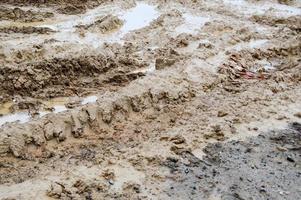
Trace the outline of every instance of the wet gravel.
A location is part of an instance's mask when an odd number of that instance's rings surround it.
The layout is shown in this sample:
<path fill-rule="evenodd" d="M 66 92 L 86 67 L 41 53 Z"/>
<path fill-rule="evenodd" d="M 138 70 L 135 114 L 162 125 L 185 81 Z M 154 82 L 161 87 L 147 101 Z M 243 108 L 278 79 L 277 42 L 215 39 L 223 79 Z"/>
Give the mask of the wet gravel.
<path fill-rule="evenodd" d="M 283 130 L 277 130 L 260 134 L 259 136 L 250 138 L 245 141 L 232 141 L 224 143 L 215 143 L 208 146 L 204 150 L 206 154 L 203 160 L 196 158 L 189 150 L 177 149 L 176 153 L 180 155 L 183 159 L 168 158 L 162 164 L 170 169 L 170 174 L 168 195 L 177 199 L 202 199 L 207 198 L 228 200 L 257 199 L 301 199 L 301 171 L 300 167 L 301 159 L 301 124 L 297 123 L 293 123 Z"/>

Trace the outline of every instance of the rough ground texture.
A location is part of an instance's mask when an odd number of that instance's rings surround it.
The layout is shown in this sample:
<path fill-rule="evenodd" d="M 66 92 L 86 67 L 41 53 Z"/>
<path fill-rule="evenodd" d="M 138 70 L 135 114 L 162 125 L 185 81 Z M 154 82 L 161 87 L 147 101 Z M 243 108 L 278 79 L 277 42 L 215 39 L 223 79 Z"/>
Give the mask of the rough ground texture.
<path fill-rule="evenodd" d="M 248 200 L 253 199 L 301 199 L 301 103 L 301 1 L 252 0 L 244 1 L 215 0 L 211 1 L 152 0 L 144 1 L 127 0 L 101 1 L 39 1 L 18 0 L 14 1 L 1 1 L 0 16 L 0 199 L 198 199 Z M 91 96 L 98 99 L 85 104 L 83 99 Z"/>
<path fill-rule="evenodd" d="M 206 154 L 203 159 L 199 159 L 192 154 L 188 149 L 175 147 L 172 149 L 181 159 L 169 157 L 162 163 L 170 169 L 171 175 L 168 180 L 170 189 L 166 191 L 168 196 L 176 196 L 184 199 L 188 197 L 192 199 L 205 199 L 209 198 L 232 199 L 290 199 L 295 194 L 296 198 L 300 198 L 301 193 L 299 186 L 301 182 L 300 175 L 300 156 L 301 124 L 293 123 L 286 129 L 267 132 L 243 141 L 234 141 L 223 143 L 215 143 L 208 146 L 203 150 Z"/>
<path fill-rule="evenodd" d="M 44 12 L 46 13 L 41 12 L 37 12 L 29 10 L 23 10 L 19 8 L 10 8 L 0 7 L 0 19 L 3 20 L 9 20 L 27 22 L 33 22 L 42 21 L 46 18 L 49 18 L 54 16 L 54 14 L 50 12 Z"/>

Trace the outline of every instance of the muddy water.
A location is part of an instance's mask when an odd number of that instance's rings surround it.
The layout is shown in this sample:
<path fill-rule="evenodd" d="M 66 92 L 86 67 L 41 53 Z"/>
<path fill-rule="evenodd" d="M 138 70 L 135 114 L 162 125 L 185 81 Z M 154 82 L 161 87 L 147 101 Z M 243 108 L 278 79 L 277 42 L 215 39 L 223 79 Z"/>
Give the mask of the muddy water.
<path fill-rule="evenodd" d="M 22 111 L 22 112 L 11 113 L 9 108 L 12 106 L 12 103 L 7 103 L 0 106 L 0 126 L 1 126 L 6 123 L 10 123 L 14 122 L 23 123 L 29 122 L 32 118 L 30 114 L 27 112 Z M 43 104 L 50 108 L 54 108 L 52 112 L 44 110 L 39 111 L 38 113 L 38 117 L 42 117 L 50 113 L 58 113 L 63 112 L 69 110 L 65 105 L 66 103 L 70 102 L 70 98 L 66 97 L 61 97 L 63 98 L 55 98 L 48 101 L 44 101 Z M 82 99 L 80 102 L 81 105 L 85 105 L 90 103 L 94 103 L 97 101 L 98 97 L 93 95 L 94 96 L 88 96 Z"/>
<path fill-rule="evenodd" d="M 18 121 L 20 123 L 25 123 L 29 121 L 30 119 L 30 115 L 28 113 L 24 112 L 20 112 L 20 113 L 11 114 L 5 115 L 1 117 L 0 118 L 0 126 L 1 126 L 6 123 L 16 122 Z"/>
<path fill-rule="evenodd" d="M 158 17 L 158 11 L 155 10 L 155 7 L 144 3 L 138 3 L 137 6 L 130 10 L 124 14 L 120 16 L 121 19 L 125 21 L 125 23 L 123 27 L 121 29 L 121 35 L 123 35 L 131 31 L 142 28 L 150 24 L 150 22 L 151 22 Z"/>
<path fill-rule="evenodd" d="M 80 103 L 83 105 L 85 105 L 91 103 L 95 103 L 97 101 L 98 97 L 96 96 L 89 96 L 85 98 L 84 98 L 82 102 Z"/>
<path fill-rule="evenodd" d="M 120 8 L 113 6 L 103 6 L 93 9 L 82 15 L 76 16 L 68 16 L 60 15 L 54 20 L 46 20 L 42 22 L 26 23 L 2 21 L 0 24 L 1 27 L 10 26 L 19 26 L 17 27 L 25 26 L 46 27 L 56 31 L 56 33 L 47 35 L 39 35 L 33 34 L 24 38 L 19 36 L 12 39 L 3 41 L 2 43 L 6 51 L 13 49 L 17 46 L 20 48 L 39 43 L 41 43 L 49 39 L 54 39 L 60 43 L 58 44 L 67 43 L 75 44 L 80 48 L 82 48 L 78 45 L 87 45 L 91 47 L 97 48 L 105 42 L 121 42 L 123 37 L 130 32 L 144 27 L 150 24 L 153 20 L 159 16 L 158 11 L 156 11 L 155 7 L 141 2 L 139 2 L 134 8 L 124 11 Z M 85 25 L 90 24 L 102 17 L 109 14 L 116 15 L 124 22 L 123 26 L 119 29 L 112 33 L 106 34 L 87 32 L 84 36 L 80 36 L 76 27 L 78 25 Z M 12 113 L 8 110 L 12 103 L 0 106 L 0 126 L 9 122 L 16 122 L 25 123 L 31 120 L 30 114 L 26 112 Z M 69 98 L 57 98 L 43 103 L 48 107 L 53 108 L 53 113 L 59 113 L 68 110 L 65 105 L 69 100 Z M 83 99 L 79 104 L 83 105 L 96 102 L 97 98 L 96 96 L 90 96 Z M 44 116 L 50 113 L 49 111 L 40 111 L 39 114 L 40 117 Z M 144 70 L 148 71 L 152 71 L 153 67 Z"/>
<path fill-rule="evenodd" d="M 121 8 L 113 6 L 103 6 L 93 9 L 82 15 L 67 17 L 63 15 L 54 20 L 47 20 L 43 22 L 27 23 L 14 23 L 6 21 L 0 23 L 0 27 L 11 26 L 29 26 L 49 28 L 57 32 L 56 33 L 47 35 L 39 35 L 33 34 L 25 38 L 16 38 L 11 40 L 7 40 L 3 42 L 7 50 L 12 49 L 17 45 L 24 46 L 41 43 L 47 40 L 53 39 L 59 42 L 64 42 L 73 44 L 86 45 L 96 48 L 101 46 L 105 42 L 121 42 L 122 38 L 128 33 L 134 30 L 142 28 L 146 26 L 158 16 L 158 13 L 153 6 L 140 2 L 135 7 L 124 12 Z M 77 31 L 76 26 L 92 24 L 99 19 L 109 14 L 117 16 L 125 23 L 119 30 L 116 30 L 112 33 L 106 34 L 87 32 L 82 37 Z"/>
<path fill-rule="evenodd" d="M 111 9 L 107 10 L 107 8 L 101 7 L 91 11 L 86 15 L 77 19 L 71 19 L 67 21 L 61 23 L 54 26 L 44 25 L 41 27 L 48 27 L 54 30 L 59 32 L 54 36 L 56 40 L 63 41 L 73 43 L 78 43 L 82 44 L 91 45 L 96 48 L 100 46 L 105 42 L 120 42 L 126 33 L 142 28 L 146 26 L 158 16 L 157 12 L 153 6 L 143 3 L 137 3 L 136 7 L 133 8 L 123 13 L 117 8 L 113 8 L 113 14 Z M 82 38 L 76 31 L 75 26 L 80 25 L 85 25 L 90 24 L 94 22 L 99 18 L 106 14 L 110 14 L 118 16 L 123 22 L 124 20 L 124 25 L 118 30 L 113 31 L 113 33 L 107 34 L 94 33 L 88 32 Z"/>

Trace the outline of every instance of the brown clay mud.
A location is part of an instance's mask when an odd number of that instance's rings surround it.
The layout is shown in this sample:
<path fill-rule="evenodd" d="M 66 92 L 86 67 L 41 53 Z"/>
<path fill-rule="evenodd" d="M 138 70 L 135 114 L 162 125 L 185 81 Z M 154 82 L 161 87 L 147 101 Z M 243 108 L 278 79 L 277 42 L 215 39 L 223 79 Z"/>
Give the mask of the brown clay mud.
<path fill-rule="evenodd" d="M 37 33 L 40 34 L 47 34 L 51 32 L 55 32 L 53 30 L 49 28 L 39 27 L 19 27 L 11 26 L 13 27 L 8 27 L 0 28 L 0 33 L 4 33 L 9 34 L 14 33 L 31 34 Z"/>
<path fill-rule="evenodd" d="M 9 20 L 25 22 L 37 22 L 42 21 L 46 18 L 50 18 L 54 16 L 54 14 L 50 12 L 39 12 L 28 10 L 23 10 L 19 8 L 12 8 L 0 7 L 0 20 Z"/>
<path fill-rule="evenodd" d="M 123 23 L 124 22 L 117 17 L 115 16 L 108 15 L 96 21 L 92 24 L 79 26 L 77 27 L 81 29 L 86 29 L 92 32 L 95 31 L 95 32 L 99 32 L 104 34 L 117 29 L 121 27 Z"/>
<path fill-rule="evenodd" d="M 17 0 L 13 1 L 2 1 L 0 19 L 0 127 L 0 199 L 213 199 L 301 199 L 300 183 L 301 66 L 300 19 L 300 1 L 231 1 L 227 0 L 209 1 L 165 1 L 157 0 L 137 1 L 133 0 L 123 1 L 76 1 L 40 1 Z"/>
<path fill-rule="evenodd" d="M 15 66 L 1 67 L 1 74 L 12 74 L 12 76 L 1 76 L 0 80 L 4 83 L 1 86 L 2 94 L 4 95 L 13 95 L 11 94 L 26 96 L 26 94 L 31 94 L 31 96 L 47 95 L 44 97 L 53 97 L 75 94 L 81 90 L 85 88 L 94 87 L 99 87 L 105 84 L 117 82 L 121 84 L 132 80 L 136 78 L 135 76 L 127 75 L 128 72 L 146 65 L 141 59 L 131 58 L 131 56 L 125 57 L 126 54 L 119 56 L 108 56 L 104 55 L 92 56 L 83 56 L 72 58 L 57 58 L 29 64 L 22 64 Z M 90 80 L 85 80 L 88 76 Z M 59 89 L 57 91 L 53 90 L 55 88 Z M 42 94 L 43 90 L 47 94 Z"/>

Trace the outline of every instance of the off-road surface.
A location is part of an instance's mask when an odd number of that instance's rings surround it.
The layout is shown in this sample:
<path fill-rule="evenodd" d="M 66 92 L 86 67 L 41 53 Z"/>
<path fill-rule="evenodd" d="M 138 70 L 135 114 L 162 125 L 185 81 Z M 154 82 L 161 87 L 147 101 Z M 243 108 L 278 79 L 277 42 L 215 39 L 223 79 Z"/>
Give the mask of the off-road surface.
<path fill-rule="evenodd" d="M 0 200 L 51 199 L 171 199 L 175 200 L 200 199 L 218 200 L 281 199 L 293 200 L 301 199 L 301 0 L 295 0 L 136 0 L 0 0 Z"/>

